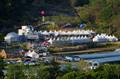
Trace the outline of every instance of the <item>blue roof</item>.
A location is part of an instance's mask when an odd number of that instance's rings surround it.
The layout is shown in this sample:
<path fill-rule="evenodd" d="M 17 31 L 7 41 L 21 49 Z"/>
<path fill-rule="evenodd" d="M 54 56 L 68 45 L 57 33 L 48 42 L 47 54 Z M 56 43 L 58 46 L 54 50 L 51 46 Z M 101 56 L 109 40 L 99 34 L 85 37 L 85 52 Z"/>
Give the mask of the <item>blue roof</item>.
<path fill-rule="evenodd" d="M 78 56 L 82 59 L 91 59 L 102 58 L 109 57 L 120 56 L 120 52 L 105 52 L 101 53 L 93 54 L 88 54 L 76 55 L 74 56 Z"/>

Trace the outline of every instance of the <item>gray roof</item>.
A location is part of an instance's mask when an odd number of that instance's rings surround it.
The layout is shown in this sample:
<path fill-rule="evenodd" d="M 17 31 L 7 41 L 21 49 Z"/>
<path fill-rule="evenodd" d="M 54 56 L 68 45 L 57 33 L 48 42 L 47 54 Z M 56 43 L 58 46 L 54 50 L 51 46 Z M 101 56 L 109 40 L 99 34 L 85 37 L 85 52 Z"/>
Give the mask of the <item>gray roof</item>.
<path fill-rule="evenodd" d="M 89 60 L 91 61 L 101 63 L 105 63 L 116 62 L 120 61 L 120 56 L 114 56 L 116 57 L 110 57 L 104 58 L 94 59 Z"/>

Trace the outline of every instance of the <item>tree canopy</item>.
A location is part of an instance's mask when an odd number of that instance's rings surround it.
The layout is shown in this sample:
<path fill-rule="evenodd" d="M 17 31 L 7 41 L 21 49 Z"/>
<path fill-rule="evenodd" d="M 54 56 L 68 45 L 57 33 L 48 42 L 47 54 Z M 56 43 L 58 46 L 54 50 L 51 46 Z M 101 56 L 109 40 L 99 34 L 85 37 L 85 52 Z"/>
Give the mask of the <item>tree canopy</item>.
<path fill-rule="evenodd" d="M 102 32 L 110 34 L 114 34 L 120 37 L 119 33 L 120 33 L 118 30 L 120 30 L 119 28 L 120 22 L 120 5 L 119 7 L 120 3 L 120 0 L 114 1 L 116 0 L 90 0 L 88 5 L 82 6 L 84 7 L 80 7 L 77 9 L 79 16 L 80 14 L 81 19 L 87 22 L 87 25 L 89 29 L 90 27 L 90 26 L 94 26 L 94 25 L 96 26 L 95 30 L 99 31 L 97 32 Z M 94 28 L 92 27 L 91 28 Z"/>

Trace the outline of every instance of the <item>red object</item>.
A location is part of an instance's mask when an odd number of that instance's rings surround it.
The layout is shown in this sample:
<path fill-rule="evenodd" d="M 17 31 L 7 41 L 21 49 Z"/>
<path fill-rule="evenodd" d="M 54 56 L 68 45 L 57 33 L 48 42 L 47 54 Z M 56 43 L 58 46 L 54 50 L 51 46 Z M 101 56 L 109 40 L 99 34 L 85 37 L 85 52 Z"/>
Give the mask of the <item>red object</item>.
<path fill-rule="evenodd" d="M 45 15 L 45 11 L 43 10 L 41 10 L 40 13 L 43 17 Z"/>
<path fill-rule="evenodd" d="M 48 46 L 50 44 L 46 41 L 45 41 L 41 43 L 41 45 L 46 46 Z"/>

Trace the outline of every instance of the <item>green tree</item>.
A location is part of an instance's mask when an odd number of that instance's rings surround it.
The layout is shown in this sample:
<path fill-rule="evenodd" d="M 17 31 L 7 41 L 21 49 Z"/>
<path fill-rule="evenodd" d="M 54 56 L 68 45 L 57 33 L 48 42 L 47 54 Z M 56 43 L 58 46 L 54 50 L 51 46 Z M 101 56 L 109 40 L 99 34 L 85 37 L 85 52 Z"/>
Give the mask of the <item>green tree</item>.
<path fill-rule="evenodd" d="M 38 75 L 38 78 L 41 79 L 50 79 L 50 74 L 48 70 L 49 67 L 48 67 L 44 65 L 40 65 L 38 69 L 38 73 L 37 71 Z"/>
<path fill-rule="evenodd" d="M 75 4 L 75 6 L 83 6 L 89 3 L 89 0 L 77 0 Z"/>
<path fill-rule="evenodd" d="M 90 70 L 89 68 L 89 64 L 83 60 L 80 60 L 79 64 L 78 62 L 79 71 L 84 72 L 86 72 Z"/>
<path fill-rule="evenodd" d="M 86 26 L 88 26 L 84 29 L 88 28 L 89 29 L 93 29 L 96 31 L 101 33 L 102 32 L 109 34 L 114 34 L 119 37 L 119 33 L 120 33 L 118 30 L 120 30 L 119 27 L 120 21 L 119 23 L 120 19 L 120 9 L 118 5 L 120 4 L 120 0 L 115 1 L 113 0 L 89 0 L 89 4 L 84 6 L 80 7 L 77 8 L 77 11 L 81 19 L 81 20 L 86 21 Z M 93 28 L 89 28 L 92 26 L 96 26 L 95 29 Z"/>
<path fill-rule="evenodd" d="M 56 79 L 75 79 L 77 76 L 77 74 L 74 70 L 73 72 L 69 72 L 62 76 L 63 77 L 59 77 Z"/>
<path fill-rule="evenodd" d="M 25 68 L 23 64 L 16 65 L 10 64 L 12 65 L 8 65 L 7 73 L 6 78 L 7 79 L 26 79 L 26 77 L 24 73 Z"/>
<path fill-rule="evenodd" d="M 4 41 L 4 35 L 0 33 L 0 41 Z"/>
<path fill-rule="evenodd" d="M 0 58 L 0 79 L 4 79 L 4 74 L 3 70 L 4 70 L 6 65 L 5 64 L 4 60 L 1 56 Z"/>

